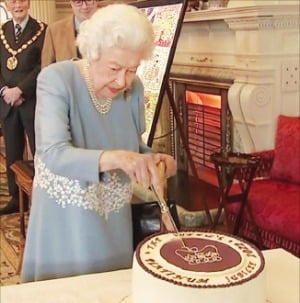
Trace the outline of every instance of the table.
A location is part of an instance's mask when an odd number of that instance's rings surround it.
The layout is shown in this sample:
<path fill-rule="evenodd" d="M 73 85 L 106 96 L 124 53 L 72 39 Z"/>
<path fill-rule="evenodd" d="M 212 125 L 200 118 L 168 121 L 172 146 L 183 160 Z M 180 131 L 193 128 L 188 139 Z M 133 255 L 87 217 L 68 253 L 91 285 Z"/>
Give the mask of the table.
<path fill-rule="evenodd" d="M 27 195 L 29 201 L 30 201 L 32 190 L 32 186 L 34 174 L 34 167 L 33 160 L 19 160 L 21 161 L 17 161 L 10 166 L 11 170 L 15 173 L 15 179 L 19 189 L 19 207 L 20 223 L 20 227 L 21 235 L 25 238 L 26 233 L 25 230 L 24 204 L 24 194 Z"/>
<path fill-rule="evenodd" d="M 34 175 L 34 164 L 33 160 L 19 160 L 14 163 L 10 166 L 11 170 L 15 173 L 15 179 L 18 186 L 19 192 L 19 206 L 20 228 L 20 258 L 18 267 L 16 271 L 18 273 L 20 273 L 23 257 L 24 248 L 25 244 L 26 233 L 25 226 L 25 219 L 24 198 L 27 194 L 28 202 L 28 207 L 29 209 L 31 199 L 33 179 Z"/>
<path fill-rule="evenodd" d="M 1 287 L 0 294 L 0 302 L 3 303 L 131 303 L 130 296 L 131 290 L 131 269 L 105 273 L 85 275 L 81 276 L 43 281 L 10 286 Z M 266 285 L 267 303 L 299 303 L 300 298 L 299 277 L 300 272 L 299 259 L 282 249 L 276 249 L 263 252 L 266 262 Z"/>
<path fill-rule="evenodd" d="M 235 153 L 231 152 L 226 154 L 217 152 L 211 155 L 211 161 L 214 163 L 219 185 L 220 196 L 218 210 L 213 223 L 213 230 L 215 229 L 218 223 L 221 213 L 224 208 L 226 203 L 239 202 L 241 204 L 234 224 L 232 233 L 235 235 L 238 234 L 241 220 L 247 200 L 249 190 L 258 165 L 261 158 L 247 154 Z M 230 193 L 234 180 L 238 181 L 240 192 L 233 194 Z"/>

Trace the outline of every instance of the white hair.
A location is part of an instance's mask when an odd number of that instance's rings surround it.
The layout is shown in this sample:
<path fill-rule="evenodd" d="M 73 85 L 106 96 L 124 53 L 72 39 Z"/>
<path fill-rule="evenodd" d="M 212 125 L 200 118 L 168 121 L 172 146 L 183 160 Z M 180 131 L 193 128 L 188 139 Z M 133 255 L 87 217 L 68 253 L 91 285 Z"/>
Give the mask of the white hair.
<path fill-rule="evenodd" d="M 99 9 L 88 19 L 82 22 L 80 26 L 79 33 L 77 37 L 77 45 L 82 56 L 90 60 L 95 60 L 99 58 L 103 49 L 114 47 L 118 47 L 125 48 L 142 50 L 144 55 L 142 59 L 146 59 L 151 56 L 154 46 L 154 34 L 152 25 L 143 11 L 132 5 L 124 4 L 112 4 Z"/>

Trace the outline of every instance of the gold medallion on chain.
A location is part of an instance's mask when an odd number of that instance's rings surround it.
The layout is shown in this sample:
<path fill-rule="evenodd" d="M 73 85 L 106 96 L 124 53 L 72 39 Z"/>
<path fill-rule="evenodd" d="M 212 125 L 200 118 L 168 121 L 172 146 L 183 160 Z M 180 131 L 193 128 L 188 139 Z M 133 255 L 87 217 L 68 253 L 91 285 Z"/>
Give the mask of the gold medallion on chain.
<path fill-rule="evenodd" d="M 7 59 L 7 63 L 6 65 L 9 70 L 13 70 L 16 69 L 17 65 L 18 65 L 18 61 L 16 57 L 14 56 L 12 56 Z"/>
<path fill-rule="evenodd" d="M 21 45 L 18 49 L 14 50 L 9 44 L 5 36 L 1 24 L 0 27 L 0 38 L 3 44 L 7 51 L 11 56 L 7 59 L 6 66 L 9 70 L 13 70 L 17 68 L 18 64 L 18 60 L 16 56 L 28 48 L 33 42 L 37 40 L 39 36 L 43 33 L 45 26 L 42 22 L 38 21 L 37 21 L 40 27 L 40 28 L 36 34 L 29 40 L 25 43 Z"/>

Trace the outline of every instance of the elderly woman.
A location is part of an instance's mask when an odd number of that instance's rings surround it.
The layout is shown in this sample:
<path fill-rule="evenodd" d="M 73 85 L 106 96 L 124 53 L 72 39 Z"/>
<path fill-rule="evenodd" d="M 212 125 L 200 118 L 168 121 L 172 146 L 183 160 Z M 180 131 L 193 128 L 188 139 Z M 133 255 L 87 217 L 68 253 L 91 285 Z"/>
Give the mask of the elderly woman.
<path fill-rule="evenodd" d="M 153 49 L 153 29 L 145 14 L 133 6 L 122 4 L 113 4 L 100 9 L 88 20 L 82 23 L 77 41 L 83 59 L 78 61 L 65 61 L 53 64 L 43 69 L 39 76 L 37 90 L 35 176 L 32 198 L 32 203 L 21 277 L 23 282 L 40 280 L 126 268 L 131 266 L 133 250 L 131 214 L 132 182 L 137 182 L 147 187 L 151 184 L 158 185 L 160 177 L 157 165 L 160 161 L 165 161 L 167 177 L 173 175 L 176 170 L 175 160 L 171 156 L 164 154 L 152 154 L 150 149 L 141 141 L 141 135 L 145 131 L 143 85 L 136 75 L 136 71 L 141 61 L 149 57 Z"/>

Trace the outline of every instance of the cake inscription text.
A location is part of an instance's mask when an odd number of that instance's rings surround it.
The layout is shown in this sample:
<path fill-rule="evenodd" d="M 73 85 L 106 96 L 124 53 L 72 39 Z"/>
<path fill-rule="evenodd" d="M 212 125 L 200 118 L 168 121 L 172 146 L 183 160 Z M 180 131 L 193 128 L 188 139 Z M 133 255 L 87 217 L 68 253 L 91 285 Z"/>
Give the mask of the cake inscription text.
<path fill-rule="evenodd" d="M 152 239 L 150 243 L 147 244 L 147 249 L 151 249 L 153 250 L 158 244 L 159 243 L 161 242 L 161 238 L 160 240 L 157 236 L 156 238 Z"/>
<path fill-rule="evenodd" d="M 240 242 L 238 243 L 233 244 L 238 247 L 242 252 L 246 254 L 247 257 L 252 257 L 256 258 L 256 256 L 253 251 L 253 250 L 250 249 L 243 243 Z"/>
<path fill-rule="evenodd" d="M 235 282 L 242 279 L 246 277 L 254 271 L 256 267 L 256 263 L 249 261 L 249 262 L 245 267 L 244 269 L 234 274 L 229 276 L 225 276 L 226 280 L 229 282 L 233 281 Z"/>
<path fill-rule="evenodd" d="M 194 278 L 186 276 L 181 275 L 170 270 L 166 269 L 153 259 L 149 258 L 151 259 L 146 259 L 145 262 L 150 266 L 155 269 L 160 273 L 163 274 L 169 278 L 176 279 L 174 280 L 179 280 L 182 282 L 187 281 L 185 282 L 191 283 L 202 284 L 206 284 L 209 282 L 209 278 L 204 279 L 202 278 Z"/>

